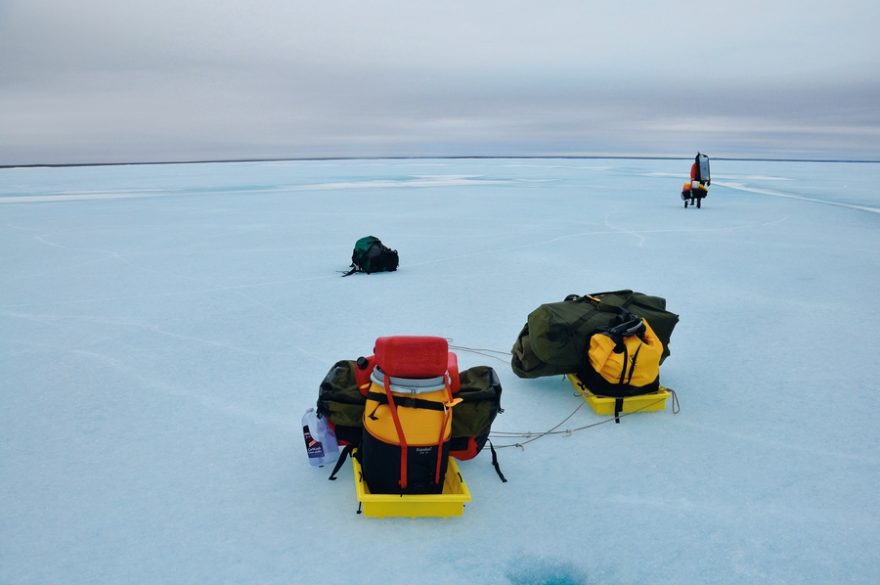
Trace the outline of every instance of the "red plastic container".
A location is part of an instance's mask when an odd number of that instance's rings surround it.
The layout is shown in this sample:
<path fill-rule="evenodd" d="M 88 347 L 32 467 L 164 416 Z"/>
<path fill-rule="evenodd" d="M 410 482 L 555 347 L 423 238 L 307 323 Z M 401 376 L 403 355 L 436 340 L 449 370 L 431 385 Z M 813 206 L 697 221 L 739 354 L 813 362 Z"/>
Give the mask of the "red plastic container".
<path fill-rule="evenodd" d="M 374 349 L 375 363 L 382 371 L 390 376 L 404 378 L 425 378 L 443 376 L 447 371 L 450 359 L 448 348 L 448 343 L 445 338 L 432 336 L 391 336 L 377 338 Z"/>

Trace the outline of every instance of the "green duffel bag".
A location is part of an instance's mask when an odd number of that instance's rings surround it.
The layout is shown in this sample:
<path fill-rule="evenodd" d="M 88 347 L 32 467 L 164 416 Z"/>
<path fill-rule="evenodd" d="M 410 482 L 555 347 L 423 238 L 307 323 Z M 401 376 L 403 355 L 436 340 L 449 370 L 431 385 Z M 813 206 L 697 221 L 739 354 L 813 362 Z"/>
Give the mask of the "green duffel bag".
<path fill-rule="evenodd" d="M 356 362 L 352 360 L 340 360 L 329 371 L 320 385 L 317 406 L 317 414 L 328 421 L 334 430 L 339 444 L 344 445 L 350 444 L 355 445 L 359 444 L 361 438 L 363 426 L 362 419 L 366 398 L 357 387 L 356 374 Z"/>
<path fill-rule="evenodd" d="M 664 298 L 626 290 L 579 295 L 570 295 L 561 302 L 543 304 L 529 314 L 528 319 L 512 349 L 512 368 L 515 374 L 522 378 L 533 378 L 574 373 L 580 370 L 587 358 L 587 346 L 590 336 L 600 328 L 609 326 L 623 309 L 646 320 L 664 345 L 661 361 L 669 355 L 669 344 L 672 332 L 679 319 L 677 315 L 666 310 L 666 302 Z"/>

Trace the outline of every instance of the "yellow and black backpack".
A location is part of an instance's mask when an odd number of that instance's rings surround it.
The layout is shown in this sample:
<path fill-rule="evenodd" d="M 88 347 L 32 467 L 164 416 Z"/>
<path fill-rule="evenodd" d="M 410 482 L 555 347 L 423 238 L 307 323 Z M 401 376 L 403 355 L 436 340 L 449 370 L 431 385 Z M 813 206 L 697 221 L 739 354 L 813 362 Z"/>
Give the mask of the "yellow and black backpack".
<path fill-rule="evenodd" d="M 448 350 L 448 343 L 444 338 L 427 336 L 392 336 L 377 339 L 373 356 L 336 362 L 321 383 L 317 405 L 318 416 L 325 418 L 344 448 L 330 478 L 334 479 L 346 457 L 351 454 L 359 458 L 365 482 L 372 493 L 441 493 L 449 455 L 464 461 L 475 457 L 486 443 L 495 417 L 503 411 L 500 402 L 502 388 L 497 375 L 491 367 L 478 366 L 459 372 L 456 355 Z M 502 475 L 493 455 L 493 464 L 502 479 Z"/>
<path fill-rule="evenodd" d="M 374 360 L 363 418 L 364 431 L 360 451 L 360 462 L 366 484 L 372 493 L 392 493 L 421 494 L 442 492 L 448 461 L 453 409 L 462 400 L 455 397 L 459 386 L 456 354 L 448 351 L 448 344 L 442 337 L 380 337 L 376 342 Z"/>

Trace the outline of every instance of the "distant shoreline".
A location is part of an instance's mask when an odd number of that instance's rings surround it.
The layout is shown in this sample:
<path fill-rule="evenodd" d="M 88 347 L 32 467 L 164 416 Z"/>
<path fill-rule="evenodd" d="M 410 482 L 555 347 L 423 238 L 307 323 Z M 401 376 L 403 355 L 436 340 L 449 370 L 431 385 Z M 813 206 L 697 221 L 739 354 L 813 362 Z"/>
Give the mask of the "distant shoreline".
<path fill-rule="evenodd" d="M 535 160 L 544 159 L 589 160 L 609 159 L 622 160 L 686 160 L 693 157 L 686 156 L 565 155 L 449 155 L 445 156 L 364 156 L 257 158 L 189 160 L 177 161 L 148 161 L 73 163 L 39 163 L 4 165 L 0 164 L 0 169 L 19 168 L 52 168 L 106 166 L 180 165 L 189 164 L 218 164 L 264 162 L 331 161 L 384 160 L 468 160 L 489 160 L 512 159 Z M 856 159 L 813 159 L 791 158 L 729 157 L 718 156 L 710 159 L 715 160 L 765 162 L 837 163 L 872 164 L 880 163 L 880 160 Z"/>

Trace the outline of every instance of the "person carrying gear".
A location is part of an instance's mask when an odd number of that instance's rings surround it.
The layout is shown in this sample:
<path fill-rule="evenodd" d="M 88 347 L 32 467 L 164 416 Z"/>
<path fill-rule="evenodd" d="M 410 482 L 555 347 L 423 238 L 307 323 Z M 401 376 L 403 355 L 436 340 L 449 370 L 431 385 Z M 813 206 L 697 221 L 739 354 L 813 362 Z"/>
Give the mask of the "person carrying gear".
<path fill-rule="evenodd" d="M 694 162 L 691 166 L 690 175 L 690 180 L 685 182 L 682 187 L 681 195 L 686 209 L 690 204 L 695 204 L 697 208 L 700 208 L 702 199 L 708 195 L 708 188 L 711 183 L 711 177 L 709 167 L 709 159 L 707 155 L 697 152 Z"/>

